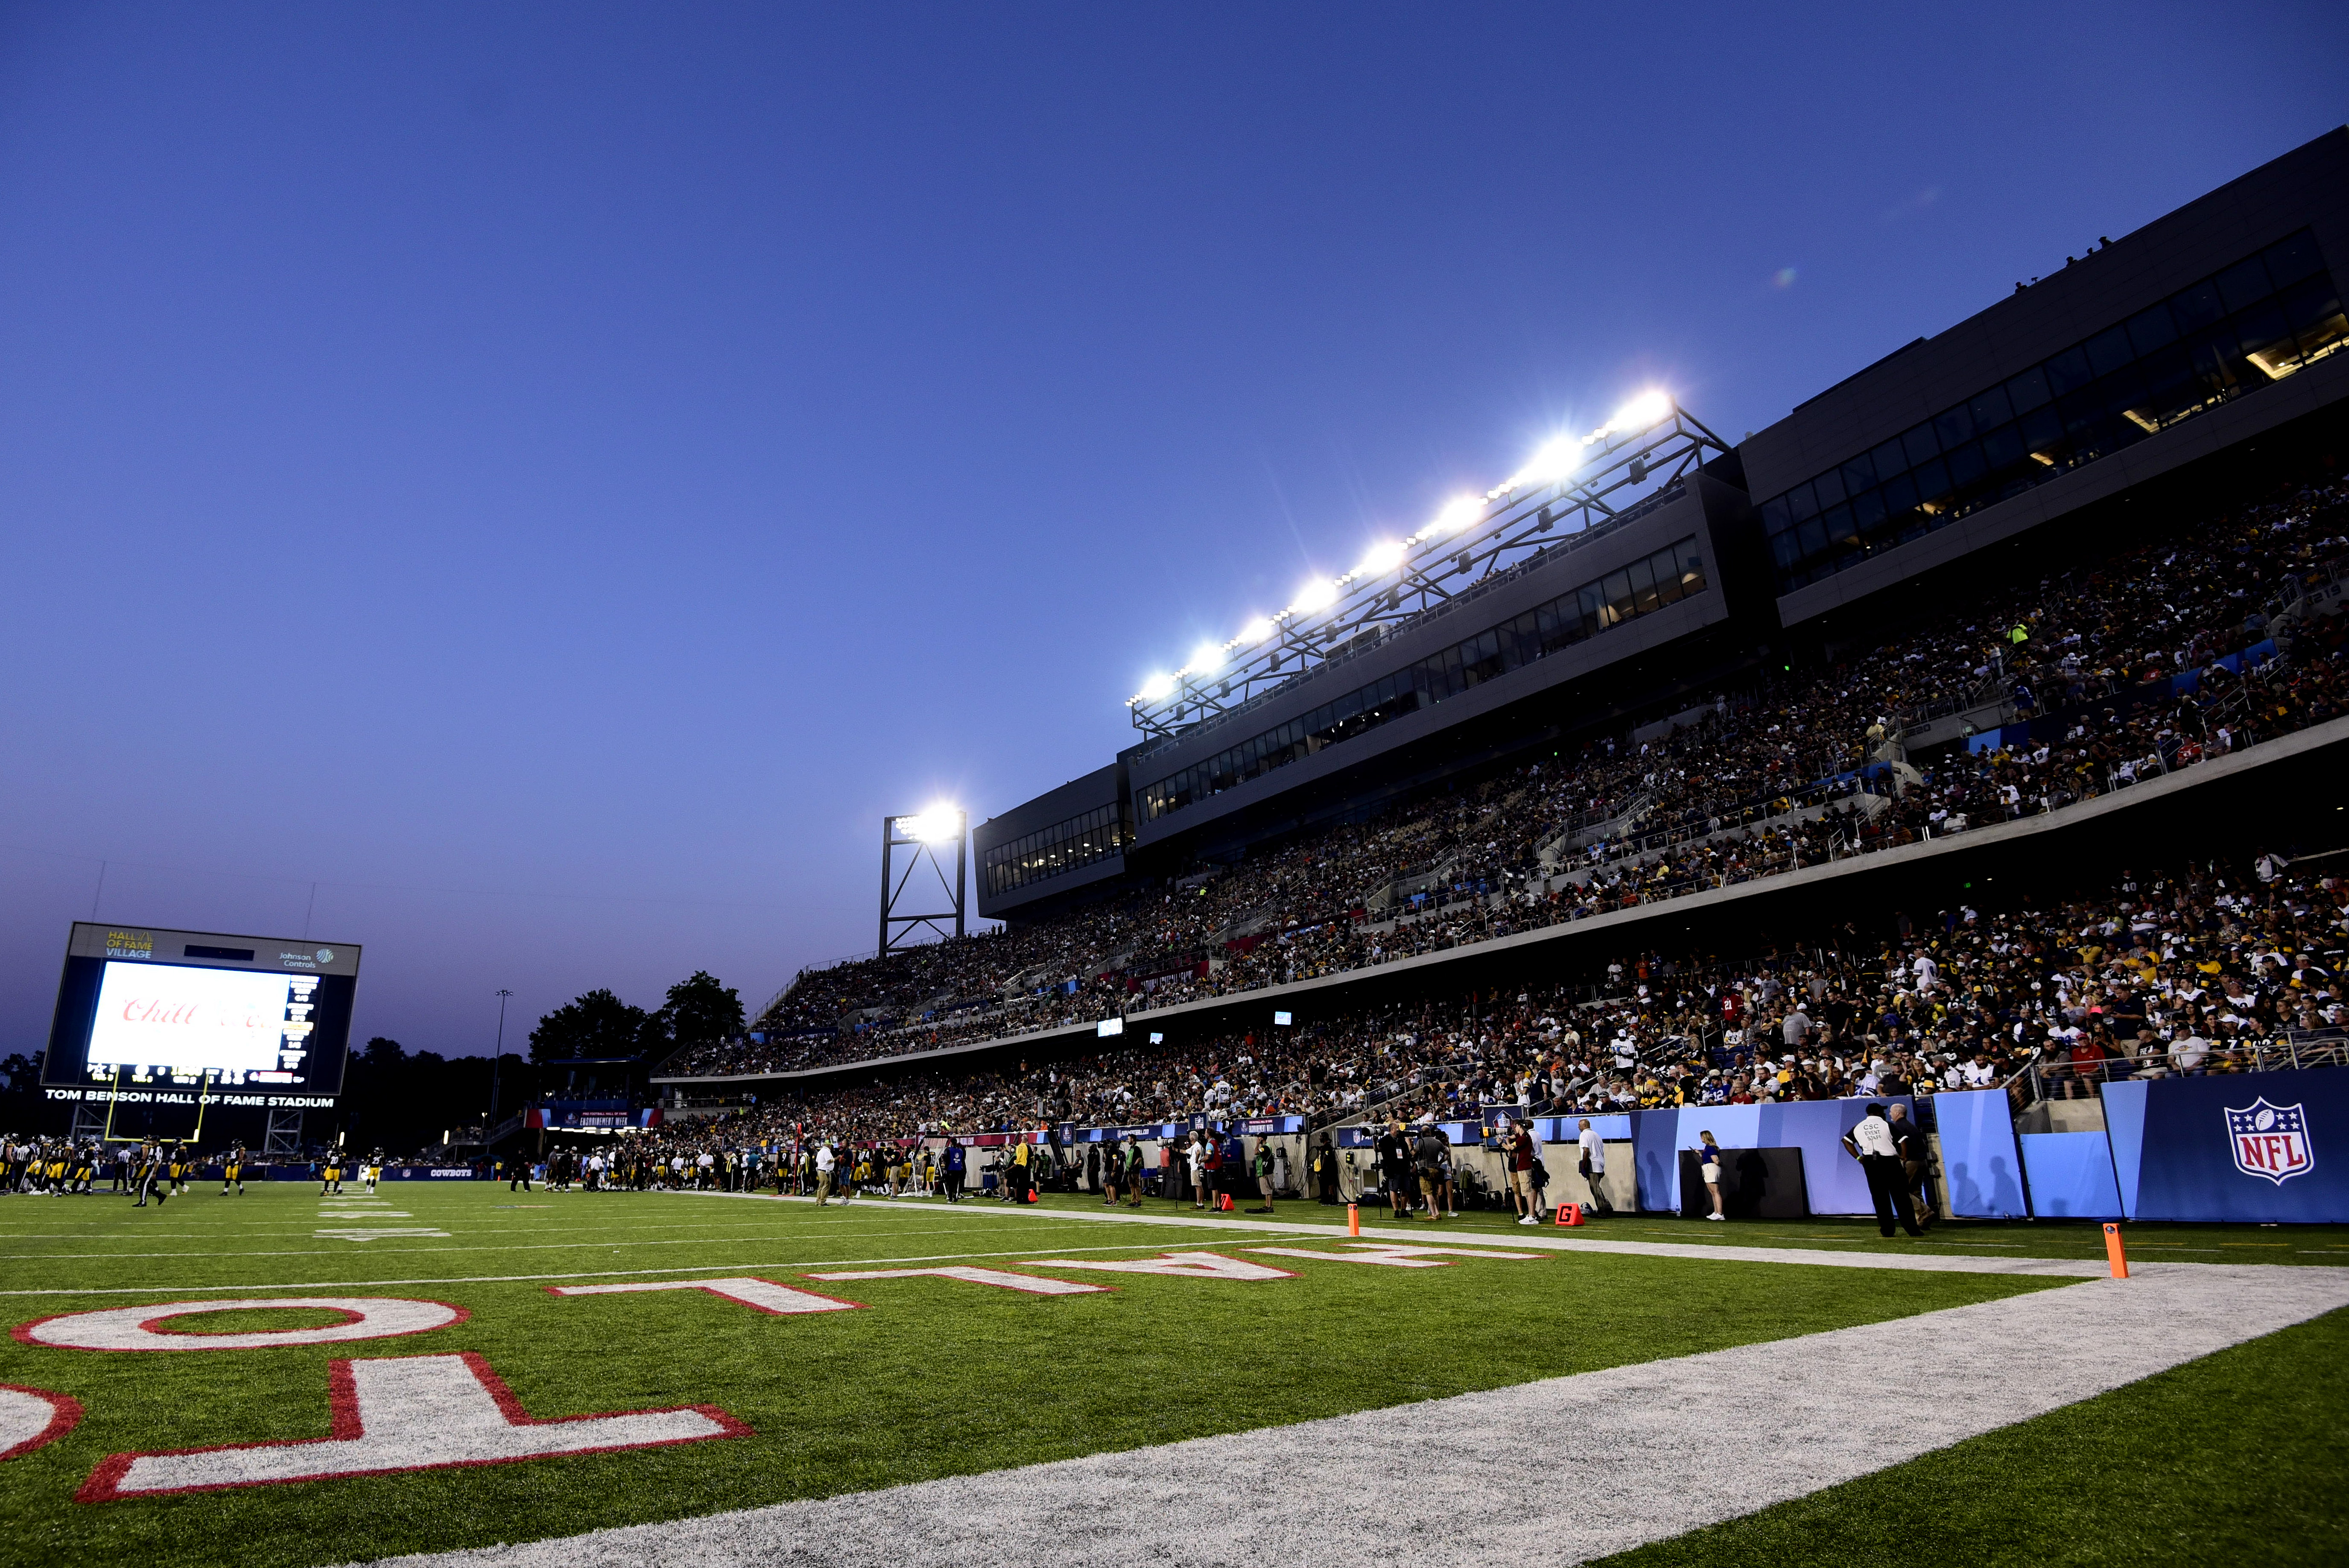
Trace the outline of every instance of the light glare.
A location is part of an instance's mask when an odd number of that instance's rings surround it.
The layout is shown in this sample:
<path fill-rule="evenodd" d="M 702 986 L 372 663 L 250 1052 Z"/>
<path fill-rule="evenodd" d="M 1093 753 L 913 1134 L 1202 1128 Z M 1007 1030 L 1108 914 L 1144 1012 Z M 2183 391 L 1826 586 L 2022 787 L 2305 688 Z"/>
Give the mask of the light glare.
<path fill-rule="evenodd" d="M 1203 644 L 1194 652 L 1188 667 L 1191 672 L 1201 675 L 1209 675 L 1220 668 L 1225 661 L 1223 651 L 1213 644 Z"/>
<path fill-rule="evenodd" d="M 1584 449 L 1583 438 L 1570 434 L 1556 437 L 1538 449 L 1517 477 L 1511 481 L 1512 488 L 1527 483 L 1552 482 L 1562 480 L 1575 472 L 1581 465 Z"/>
<path fill-rule="evenodd" d="M 1334 603 L 1340 594 L 1335 581 L 1318 579 L 1304 585 L 1299 592 L 1292 607 L 1299 612 L 1309 613 L 1320 610 Z"/>
<path fill-rule="evenodd" d="M 1357 575 L 1378 575 L 1392 570 L 1402 563 L 1407 552 L 1406 545 L 1399 542 L 1385 542 L 1372 546 L 1357 570 Z"/>
<path fill-rule="evenodd" d="M 958 808 L 949 804 L 938 804 L 931 807 L 910 820 L 910 836 L 925 843 L 952 843 L 961 836 L 961 821 Z"/>
<path fill-rule="evenodd" d="M 1672 413 L 1673 404 L 1669 393 L 1654 388 L 1634 398 L 1619 412 L 1612 422 L 1616 428 L 1624 429 L 1645 428 L 1660 423 Z"/>
<path fill-rule="evenodd" d="M 1159 673 L 1152 675 L 1142 688 L 1142 695 L 1144 699 L 1155 701 L 1170 696 L 1175 688 L 1175 681 L 1174 676 L 1164 673 Z"/>
<path fill-rule="evenodd" d="M 1439 512 L 1436 521 L 1438 527 L 1446 531 L 1456 531 L 1468 528 L 1479 520 L 1485 509 L 1484 500 L 1474 496 L 1463 496 L 1450 502 Z"/>

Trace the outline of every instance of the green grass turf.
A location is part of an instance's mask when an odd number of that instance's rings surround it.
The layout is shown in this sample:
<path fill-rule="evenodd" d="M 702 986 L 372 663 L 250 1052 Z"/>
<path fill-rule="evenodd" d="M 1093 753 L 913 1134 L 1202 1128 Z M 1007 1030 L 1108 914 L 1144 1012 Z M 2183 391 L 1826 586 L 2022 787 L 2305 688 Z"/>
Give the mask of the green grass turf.
<path fill-rule="evenodd" d="M 1601 1560 L 1609 1568 L 1716 1568 L 1723 1564 L 1836 1564 L 1839 1568 L 1918 1568 L 1921 1565 L 2301 1564 L 2349 1563 L 2349 1504 L 2340 1482 L 2349 1461 L 2349 1312 L 2337 1312 L 2111 1392 L 1760 1512 Z M 1897 1369 L 1886 1377 L 1888 1398 L 1901 1397 Z"/>
<path fill-rule="evenodd" d="M 1222 1219 L 1205 1229 L 1127 1228 L 971 1206 L 860 1204 L 852 1209 L 648 1194 L 509 1195 L 502 1186 L 387 1185 L 383 1196 L 409 1217 L 379 1223 L 444 1228 L 449 1237 L 322 1242 L 315 1232 L 374 1222 L 320 1215 L 315 1190 L 286 1183 L 225 1199 L 202 1190 L 155 1211 L 108 1197 L 0 1201 L 0 1291 L 108 1293 L 0 1295 L 13 1324 L 67 1310 L 212 1297 L 236 1284 L 431 1297 L 471 1308 L 469 1322 L 409 1339 L 252 1351 L 100 1354 L 0 1342 L 0 1379 L 74 1395 L 89 1413 L 69 1437 L 0 1469 L 0 1560 L 31 1563 L 307 1564 L 517 1539 L 857 1490 L 1281 1423 L 1874 1321 L 2049 1287 L 2048 1282 L 1985 1274 L 1719 1269 L 1702 1262 L 1590 1253 L 1413 1271 L 1277 1258 L 1299 1278 L 1263 1284 L 1095 1274 L 1112 1293 L 1041 1299 L 936 1278 L 814 1285 L 873 1310 L 775 1318 L 700 1293 L 553 1298 L 546 1274 L 597 1280 L 740 1271 L 789 1282 L 796 1271 L 865 1263 L 1148 1255 L 1161 1249 L 1298 1242 Z M 756 1435 L 649 1450 L 89 1504 L 71 1494 L 107 1454 L 324 1435 L 328 1361 L 339 1356 L 406 1355 L 478 1350 L 535 1417 L 714 1403 L 755 1429 Z"/>

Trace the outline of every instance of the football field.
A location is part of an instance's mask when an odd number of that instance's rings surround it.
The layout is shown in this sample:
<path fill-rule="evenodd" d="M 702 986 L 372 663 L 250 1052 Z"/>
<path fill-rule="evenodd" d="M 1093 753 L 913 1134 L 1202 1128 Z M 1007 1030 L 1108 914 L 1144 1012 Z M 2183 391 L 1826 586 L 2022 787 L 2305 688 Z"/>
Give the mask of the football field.
<path fill-rule="evenodd" d="M 1889 1243 L 1845 1221 L 1723 1227 L 1626 1215 L 1579 1230 L 1516 1227 L 1494 1215 L 1344 1233 L 1341 1211 L 1285 1203 L 1271 1219 L 1152 1202 L 1140 1215 L 1068 1197 L 1036 1207 L 863 1200 L 845 1207 L 722 1194 L 512 1192 L 493 1183 L 413 1181 L 324 1198 L 310 1184 L 257 1183 L 239 1199 L 200 1186 L 158 1210 L 104 1196 L 0 1202 L 1 1383 L 0 1562 L 295 1566 L 425 1553 L 512 1563 L 957 1561 L 1003 1554 L 1200 1562 L 1617 1560 L 1631 1563 L 2340 1561 L 2349 1542 L 2338 1478 L 2349 1430 L 2349 1241 L 2338 1230 L 2132 1230 L 2135 1278 L 2109 1280 L 2094 1228 L 1971 1226 Z"/>

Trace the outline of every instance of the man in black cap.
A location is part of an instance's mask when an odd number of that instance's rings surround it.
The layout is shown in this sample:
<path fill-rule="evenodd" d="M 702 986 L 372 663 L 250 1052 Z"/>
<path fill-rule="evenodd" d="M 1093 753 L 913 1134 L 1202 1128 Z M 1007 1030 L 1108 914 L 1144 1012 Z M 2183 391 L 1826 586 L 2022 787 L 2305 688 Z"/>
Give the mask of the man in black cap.
<path fill-rule="evenodd" d="M 1922 1236 L 1909 1202 L 1909 1189 L 1897 1140 L 1880 1102 L 1870 1102 L 1862 1119 L 1842 1139 L 1843 1145 L 1862 1165 L 1882 1237 L 1891 1238 L 1895 1216 L 1911 1237 Z"/>

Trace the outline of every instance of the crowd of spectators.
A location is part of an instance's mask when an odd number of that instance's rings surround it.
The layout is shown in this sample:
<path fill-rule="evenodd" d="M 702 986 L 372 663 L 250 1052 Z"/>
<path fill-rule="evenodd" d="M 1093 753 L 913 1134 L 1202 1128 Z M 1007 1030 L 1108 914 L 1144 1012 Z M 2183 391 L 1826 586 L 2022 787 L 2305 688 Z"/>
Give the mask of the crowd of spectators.
<path fill-rule="evenodd" d="M 1475 1120 L 1496 1105 L 1542 1114 L 2010 1087 L 2019 1099 L 2094 1094 L 2109 1078 L 2240 1071 L 2267 1065 L 2338 1063 L 2349 1045 L 2340 968 L 2349 944 L 2349 868 L 2312 861 L 2302 872 L 2270 853 L 2242 866 L 2207 862 L 2122 876 L 2086 897 L 1995 909 L 1960 905 L 1917 921 L 1894 913 L 1878 933 L 1846 926 L 1807 947 L 1771 947 L 1736 957 L 1627 952 L 1593 982 L 1356 1011 L 1300 1027 L 1040 1059 L 1005 1071 L 903 1070 L 896 1076 L 752 1095 L 718 1115 L 677 1118 L 638 1144 L 659 1158 L 789 1147 L 815 1138 L 853 1145 L 949 1134 L 1300 1115 L 1315 1129 L 1359 1119 Z"/>
<path fill-rule="evenodd" d="M 2349 711 L 2340 620 L 2272 627 L 2270 615 L 2302 586 L 2328 577 L 2344 548 L 2344 491 L 2326 484 L 2298 486 L 2199 527 L 2120 552 L 2099 566 L 2004 591 L 1827 667 L 1716 695 L 1667 737 L 1609 736 L 1446 795 L 1322 830 L 1231 866 L 1202 865 L 1152 889 L 1028 926 L 805 973 L 754 1025 L 757 1040 L 707 1046 L 671 1060 L 666 1073 L 736 1074 L 822 1067 L 1086 1022 L 1112 1014 L 1337 973 L 2054 810 Z M 1932 760 L 1902 748 L 1907 727 L 1937 714 L 1985 709 L 2016 727 L 1987 751 L 1959 746 Z M 2288 656 L 2265 656 L 2280 633 Z"/>

